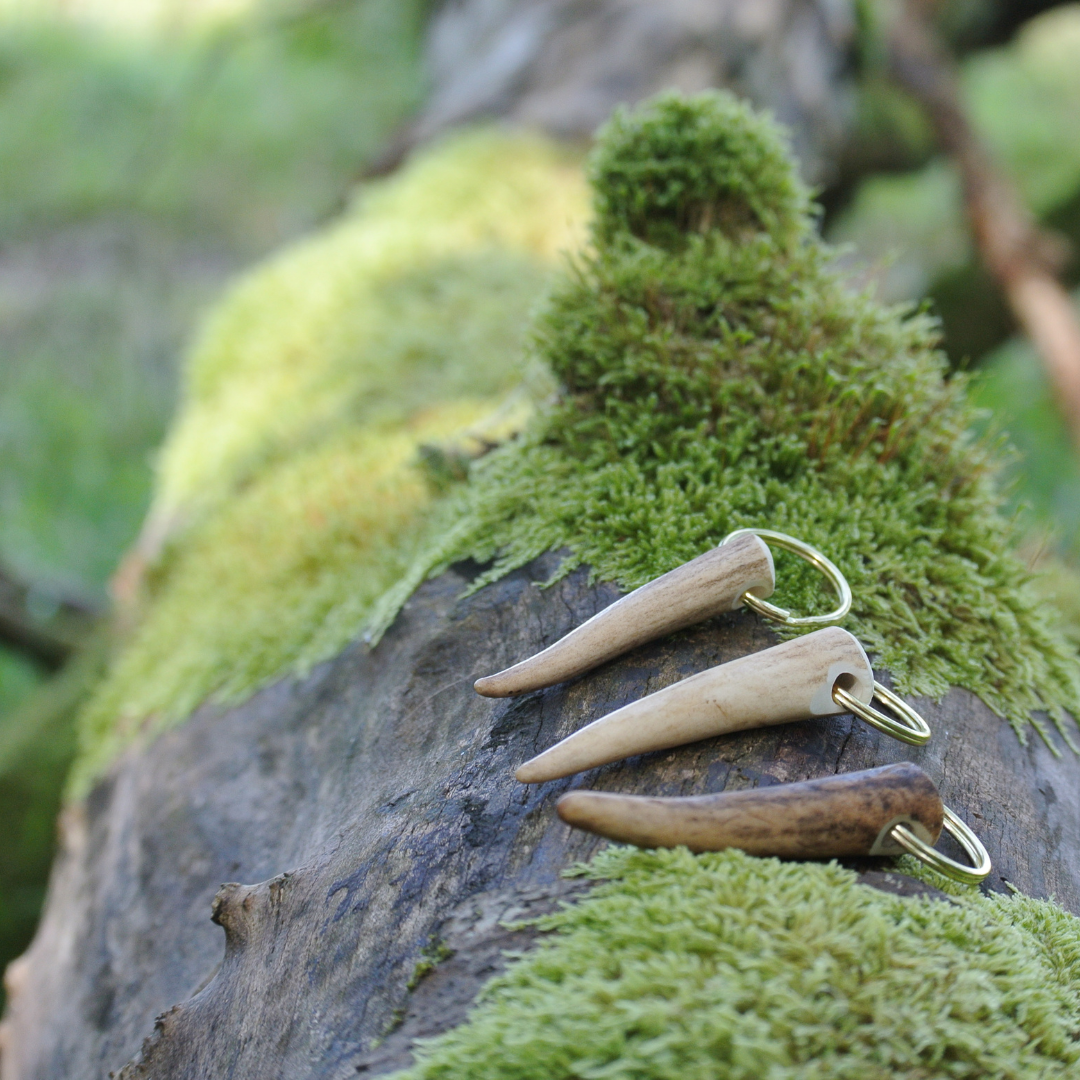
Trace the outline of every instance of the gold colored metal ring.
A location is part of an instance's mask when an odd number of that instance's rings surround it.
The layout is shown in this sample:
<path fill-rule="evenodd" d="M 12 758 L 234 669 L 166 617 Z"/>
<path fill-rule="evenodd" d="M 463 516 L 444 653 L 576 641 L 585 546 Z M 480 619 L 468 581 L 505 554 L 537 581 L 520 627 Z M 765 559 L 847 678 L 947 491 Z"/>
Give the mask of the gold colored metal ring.
<path fill-rule="evenodd" d="M 882 700 L 900 719 L 896 719 L 860 701 L 838 684 L 834 685 L 832 692 L 833 699 L 837 704 L 858 716 L 882 732 L 910 745 L 919 746 L 928 742 L 932 734 L 931 730 L 919 713 L 879 682 L 874 681 L 874 696 Z"/>
<path fill-rule="evenodd" d="M 848 614 L 852 605 L 852 593 L 844 575 L 831 561 L 813 547 L 789 535 L 767 529 L 743 528 L 731 532 L 721 542 L 721 546 L 734 538 L 746 535 L 755 535 L 771 544 L 800 556 L 821 572 L 829 582 L 838 596 L 839 605 L 833 612 L 823 615 L 796 617 L 789 611 L 772 604 L 748 592 L 744 592 L 740 600 L 764 617 L 792 627 L 830 625 L 838 623 Z"/>
<path fill-rule="evenodd" d="M 943 828 L 954 837 L 964 850 L 971 862 L 972 866 L 966 866 L 942 854 L 919 838 L 903 824 L 897 824 L 890 831 L 889 836 L 903 848 L 941 874 L 954 880 L 968 884 L 978 884 L 988 876 L 992 867 L 990 858 L 984 846 L 971 829 L 948 807 L 944 807 Z"/>

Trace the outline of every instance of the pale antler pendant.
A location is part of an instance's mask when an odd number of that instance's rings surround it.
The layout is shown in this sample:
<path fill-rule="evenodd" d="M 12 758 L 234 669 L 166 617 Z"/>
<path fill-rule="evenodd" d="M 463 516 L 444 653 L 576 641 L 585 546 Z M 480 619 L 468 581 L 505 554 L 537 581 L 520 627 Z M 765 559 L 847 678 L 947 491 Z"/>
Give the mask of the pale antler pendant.
<path fill-rule="evenodd" d="M 563 796 L 556 805 L 559 816 L 568 824 L 614 840 L 644 847 L 671 847 L 683 845 L 696 852 L 737 848 L 751 855 L 790 858 L 825 858 L 903 854 L 905 849 L 890 835 L 896 825 L 904 825 L 922 841 L 932 846 L 943 828 L 944 807 L 934 783 L 915 764 L 903 763 L 820 779 L 703 796 L 662 798 L 577 790 Z"/>
<path fill-rule="evenodd" d="M 670 748 L 725 733 L 815 717 L 839 714 L 848 711 L 833 699 L 833 688 L 838 681 L 857 700 L 869 705 L 875 692 L 872 668 L 860 643 L 848 631 L 831 626 L 699 673 L 596 720 L 524 764 L 515 773 L 520 782 L 534 783 L 562 777 L 640 753 Z"/>
<path fill-rule="evenodd" d="M 763 599 L 771 595 L 776 584 L 772 556 L 766 544 L 757 536 L 745 535 L 713 549 L 623 597 L 543 651 L 499 673 L 476 680 L 473 688 L 483 696 L 504 697 L 550 686 L 583 673 L 635 647 L 712 616 L 738 608 L 743 594 L 748 591 Z"/>

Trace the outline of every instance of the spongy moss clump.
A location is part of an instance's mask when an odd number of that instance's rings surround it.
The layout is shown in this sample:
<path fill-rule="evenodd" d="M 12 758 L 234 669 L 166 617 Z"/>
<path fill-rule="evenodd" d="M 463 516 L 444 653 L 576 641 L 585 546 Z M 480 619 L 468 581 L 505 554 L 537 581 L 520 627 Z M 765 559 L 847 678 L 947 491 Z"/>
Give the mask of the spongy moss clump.
<path fill-rule="evenodd" d="M 423 153 L 396 178 L 365 188 L 352 212 L 327 232 L 286 251 L 242 280 L 210 319 L 188 362 L 184 408 L 160 456 L 156 498 L 142 539 L 153 559 L 145 617 L 80 720 L 80 753 L 68 790 L 77 797 L 137 734 L 153 733 L 184 718 L 206 699 L 235 703 L 269 681 L 333 656 L 362 631 L 374 601 L 401 577 L 415 557 L 431 505 L 473 454 L 517 428 L 532 405 L 522 388 L 524 330 L 562 249 L 580 246 L 588 198 L 579 165 L 541 139 L 480 130 Z M 422 467 L 425 454 L 445 468 Z M 547 393 L 547 375 L 531 381 Z"/>
<path fill-rule="evenodd" d="M 596 576 L 633 588 L 714 546 L 732 529 L 753 525 L 792 533 L 824 550 L 848 576 L 856 598 L 849 625 L 906 692 L 940 696 L 951 685 L 969 688 L 1010 721 L 1022 738 L 1031 722 L 1048 737 L 1042 709 L 1066 732 L 1065 709 L 1080 713 L 1080 671 L 1076 655 L 1032 589 L 999 506 L 995 455 L 970 434 L 974 415 L 961 378 L 947 379 L 931 321 L 850 293 L 833 266 L 834 251 L 818 239 L 806 192 L 798 185 L 782 134 L 729 95 L 709 94 L 688 100 L 669 95 L 612 120 L 602 134 L 590 169 L 596 190 L 594 246 L 557 288 L 536 329 L 537 349 L 563 388 L 558 402 L 540 413 L 523 436 L 474 465 L 470 484 L 459 494 L 456 523 L 433 542 L 398 592 L 398 601 L 424 575 L 466 555 L 495 562 L 479 585 L 551 549 L 569 548 L 561 573 L 587 563 Z M 806 565 L 780 555 L 777 592 L 787 607 L 813 604 L 819 579 Z"/>
<path fill-rule="evenodd" d="M 885 895 L 859 884 L 854 873 L 834 865 L 800 865 L 750 857 L 734 851 L 695 856 L 683 849 L 649 852 L 613 847 L 597 857 L 585 872 L 601 882 L 586 897 L 540 923 L 554 934 L 487 985 L 466 1024 L 420 1046 L 415 1065 L 396 1080 L 570 1080 L 574 1078 L 657 1080 L 892 1080 L 1072 1077 L 1080 1067 L 1080 921 L 1046 901 L 974 894 L 955 902 Z"/>

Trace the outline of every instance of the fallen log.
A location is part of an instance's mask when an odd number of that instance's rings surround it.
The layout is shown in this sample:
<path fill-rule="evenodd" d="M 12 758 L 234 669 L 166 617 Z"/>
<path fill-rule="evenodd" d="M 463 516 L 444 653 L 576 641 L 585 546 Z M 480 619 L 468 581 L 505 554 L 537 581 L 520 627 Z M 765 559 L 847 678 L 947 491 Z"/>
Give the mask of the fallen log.
<path fill-rule="evenodd" d="M 775 635 L 757 616 L 735 612 L 641 648 L 571 683 L 512 699 L 487 700 L 472 693 L 472 680 L 543 648 L 619 596 L 611 585 L 589 586 L 585 569 L 546 590 L 536 587 L 558 564 L 551 555 L 461 600 L 473 568 L 459 565 L 423 587 L 374 651 L 359 643 L 303 680 L 286 679 L 233 710 L 204 707 L 187 724 L 127 753 L 82 807 L 69 809 L 45 919 L 33 947 L 9 977 L 12 1010 L 5 1024 L 4 1077 L 186 1077 L 229 1075 L 235 1078 L 376 1076 L 406 1062 L 407 1048 L 384 1039 L 407 1014 L 410 1034 L 434 1034 L 459 1019 L 503 947 L 521 947 L 529 937 L 503 937 L 498 922 L 538 911 L 565 894 L 559 872 L 594 852 L 600 841 L 560 823 L 553 809 L 559 795 L 580 785 L 608 791 L 685 795 L 808 779 L 911 759 L 937 782 L 944 800 L 979 831 L 995 864 L 989 887 L 1049 897 L 1080 913 L 1080 762 L 1071 754 L 1056 758 L 1038 738 L 1026 746 L 971 693 L 953 689 L 940 704 L 918 701 L 936 735 L 926 748 L 905 747 L 846 715 L 725 736 L 531 788 L 513 779 L 515 766 L 586 722 L 686 675 L 775 643 Z M 450 988 L 413 999 L 409 989 L 441 940 L 457 949 Z"/>

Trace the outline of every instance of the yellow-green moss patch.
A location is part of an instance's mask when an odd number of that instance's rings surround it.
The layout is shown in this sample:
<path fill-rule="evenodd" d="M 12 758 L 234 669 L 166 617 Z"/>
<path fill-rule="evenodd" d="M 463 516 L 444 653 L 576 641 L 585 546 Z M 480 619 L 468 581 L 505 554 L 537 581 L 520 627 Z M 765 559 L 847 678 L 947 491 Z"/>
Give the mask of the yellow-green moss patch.
<path fill-rule="evenodd" d="M 611 847 L 581 871 L 600 881 L 586 897 L 540 922 L 555 933 L 486 986 L 466 1024 L 419 1046 L 417 1066 L 396 1075 L 397 1080 L 852 1080 L 981 1080 L 986 1077 L 1032 1080 L 1073 1077 L 1080 1068 L 1080 921 L 1049 903 L 1021 897 L 969 895 L 953 902 L 892 896 L 867 888 L 839 865 L 790 864 L 731 851 L 695 856 L 684 849 L 655 851 Z"/>
<path fill-rule="evenodd" d="M 550 144 L 530 137 L 480 132 L 462 136 L 424 155 L 395 179 L 368 188 L 343 223 L 271 261 L 242 281 L 210 320 L 189 361 L 185 405 L 160 458 L 157 495 L 144 536 L 157 543 L 143 619 L 79 722 L 80 752 L 68 789 L 78 796 L 138 732 L 154 732 L 183 718 L 204 700 L 237 701 L 268 681 L 330 657 L 362 631 L 374 600 L 400 579 L 417 551 L 429 510 L 462 462 L 436 448 L 504 439 L 532 407 L 522 390 L 524 329 L 561 249 L 580 245 L 587 204 L 581 170 Z M 431 465 L 443 460 L 454 466 L 446 477 Z"/>
<path fill-rule="evenodd" d="M 352 213 L 326 232 L 282 254 L 243 280 L 209 320 L 188 362 L 184 406 L 161 454 L 153 518 L 188 520 L 220 502 L 268 464 L 324 437 L 326 427 L 403 420 L 420 408 L 513 385 L 520 377 L 520 336 L 530 308 L 559 252 L 579 246 L 586 198 L 579 168 L 546 141 L 486 131 L 461 137 L 425 154 L 396 178 L 363 188 Z"/>

